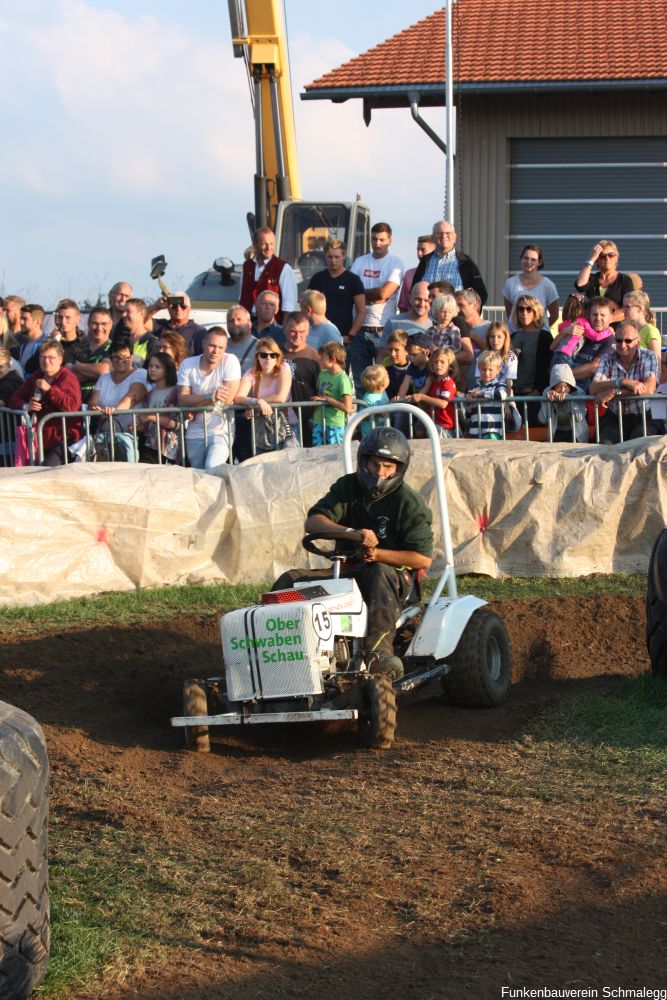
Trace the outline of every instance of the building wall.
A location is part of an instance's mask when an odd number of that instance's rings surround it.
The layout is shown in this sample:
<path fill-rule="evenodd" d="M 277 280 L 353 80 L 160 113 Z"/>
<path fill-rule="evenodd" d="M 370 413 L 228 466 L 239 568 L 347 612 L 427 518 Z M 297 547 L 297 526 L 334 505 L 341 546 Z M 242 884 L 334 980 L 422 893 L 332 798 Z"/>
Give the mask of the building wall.
<path fill-rule="evenodd" d="M 521 92 L 505 95 L 463 96 L 458 108 L 456 221 L 459 247 L 471 255 L 478 264 L 488 287 L 490 304 L 501 303 L 501 290 L 508 268 L 514 273 L 518 268 L 518 261 L 509 261 L 509 240 L 510 140 L 515 138 L 615 136 L 667 136 L 667 93 L 638 90 L 634 92 L 535 94 Z M 577 271 L 573 260 L 573 280 Z M 664 260 L 658 266 L 667 268 Z"/>

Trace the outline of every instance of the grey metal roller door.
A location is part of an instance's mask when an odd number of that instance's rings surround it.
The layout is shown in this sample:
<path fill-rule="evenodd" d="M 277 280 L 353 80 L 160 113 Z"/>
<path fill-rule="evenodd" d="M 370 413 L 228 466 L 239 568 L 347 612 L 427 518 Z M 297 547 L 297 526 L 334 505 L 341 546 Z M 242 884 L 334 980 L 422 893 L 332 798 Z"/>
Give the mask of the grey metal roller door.
<path fill-rule="evenodd" d="M 574 279 L 596 240 L 603 237 L 614 239 L 620 248 L 620 270 L 638 272 L 642 277 L 645 289 L 656 307 L 667 307 L 667 137 L 532 139 L 511 140 L 509 273 L 516 272 L 521 248 L 527 241 L 542 245 L 545 258 L 545 273 L 557 284 L 562 302 L 573 286 Z"/>

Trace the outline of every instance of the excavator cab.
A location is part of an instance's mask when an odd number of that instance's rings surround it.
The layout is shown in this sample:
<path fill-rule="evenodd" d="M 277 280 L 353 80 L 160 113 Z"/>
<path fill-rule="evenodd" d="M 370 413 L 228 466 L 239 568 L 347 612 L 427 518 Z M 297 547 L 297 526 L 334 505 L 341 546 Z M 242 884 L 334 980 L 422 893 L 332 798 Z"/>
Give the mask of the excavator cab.
<path fill-rule="evenodd" d="M 347 245 L 346 267 L 354 259 L 370 249 L 370 210 L 360 202 L 346 203 L 320 203 L 292 200 L 279 203 L 276 224 L 276 239 L 277 255 L 287 261 L 294 270 L 298 285 L 299 293 L 306 289 L 313 274 L 325 268 L 324 245 L 329 239 L 340 239 Z"/>

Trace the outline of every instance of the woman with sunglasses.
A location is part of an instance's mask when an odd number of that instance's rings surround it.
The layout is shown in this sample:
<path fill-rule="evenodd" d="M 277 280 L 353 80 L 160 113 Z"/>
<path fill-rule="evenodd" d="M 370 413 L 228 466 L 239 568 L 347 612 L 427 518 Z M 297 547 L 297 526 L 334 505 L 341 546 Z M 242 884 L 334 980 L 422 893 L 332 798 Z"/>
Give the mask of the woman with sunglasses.
<path fill-rule="evenodd" d="M 242 377 L 234 403 L 249 406 L 256 405 L 261 416 L 268 419 L 274 418 L 272 404 L 286 403 L 290 397 L 292 378 L 292 372 L 275 340 L 270 337 L 260 339 L 255 350 L 253 365 Z M 285 420 L 280 424 L 286 424 L 286 414 L 283 410 Z M 250 417 L 250 411 L 246 411 L 245 417 Z"/>
<path fill-rule="evenodd" d="M 635 290 L 630 276 L 618 271 L 619 252 L 615 243 L 608 239 L 601 239 L 593 247 L 589 259 L 584 262 L 575 282 L 575 288 L 589 298 L 603 296 L 616 305 L 611 317 L 612 327 L 616 328 L 617 324 L 625 319 L 622 307 L 624 296 Z M 593 272 L 594 266 L 598 269 Z"/>
<path fill-rule="evenodd" d="M 551 333 L 546 323 L 542 304 L 536 297 L 523 294 L 516 299 L 510 318 L 510 324 L 513 331 L 511 338 L 512 349 L 517 357 L 517 372 L 513 384 L 513 395 L 518 396 L 541 396 L 549 381 L 550 349 L 552 338 Z M 538 406 L 530 404 L 528 408 L 528 423 L 532 426 L 537 425 Z M 519 404 L 519 409 L 523 412 L 523 407 Z"/>
<path fill-rule="evenodd" d="M 519 295 L 526 294 L 532 295 L 539 300 L 548 316 L 550 327 L 557 321 L 559 314 L 559 297 L 557 288 L 551 280 L 540 273 L 544 266 L 543 250 L 537 244 L 528 244 L 523 247 L 520 258 L 521 271 L 507 279 L 502 291 L 506 315 L 509 321 L 511 316 L 514 303 Z"/>

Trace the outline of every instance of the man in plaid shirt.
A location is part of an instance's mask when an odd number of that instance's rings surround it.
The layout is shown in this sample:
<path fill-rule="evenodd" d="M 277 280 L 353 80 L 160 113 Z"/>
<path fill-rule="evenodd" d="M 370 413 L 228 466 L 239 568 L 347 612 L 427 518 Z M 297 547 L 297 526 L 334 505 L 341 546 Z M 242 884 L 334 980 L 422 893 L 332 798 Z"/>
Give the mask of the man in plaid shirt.
<path fill-rule="evenodd" d="M 622 440 L 626 440 L 660 432 L 650 420 L 650 411 L 648 405 L 642 404 L 636 397 L 653 394 L 656 390 L 658 370 L 656 357 L 653 351 L 639 347 L 639 327 L 634 321 L 626 320 L 619 325 L 615 334 L 615 350 L 603 356 L 589 389 L 599 403 L 608 403 L 608 411 L 600 423 L 601 443 L 614 444 L 621 440 L 618 411 L 620 399 L 633 399 L 621 405 Z M 646 431 L 642 413 L 646 407 Z"/>

